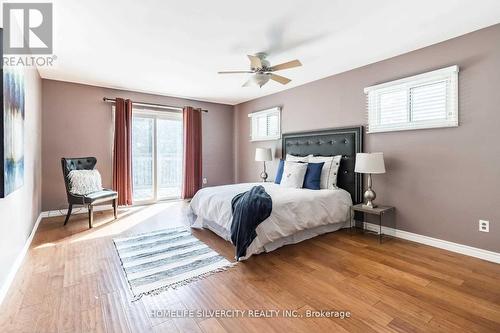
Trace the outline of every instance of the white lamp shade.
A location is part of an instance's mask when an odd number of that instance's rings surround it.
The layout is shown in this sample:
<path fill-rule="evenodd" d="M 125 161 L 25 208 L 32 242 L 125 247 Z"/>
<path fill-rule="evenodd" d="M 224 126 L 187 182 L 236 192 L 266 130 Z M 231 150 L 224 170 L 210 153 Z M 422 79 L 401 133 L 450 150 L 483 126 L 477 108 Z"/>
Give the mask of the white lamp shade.
<path fill-rule="evenodd" d="M 379 152 L 380 153 L 360 153 L 356 154 L 355 172 L 359 173 L 380 174 L 386 172 L 384 162 L 383 153 Z"/>
<path fill-rule="evenodd" d="M 272 161 L 272 152 L 271 148 L 256 148 L 255 157 L 255 161 Z"/>

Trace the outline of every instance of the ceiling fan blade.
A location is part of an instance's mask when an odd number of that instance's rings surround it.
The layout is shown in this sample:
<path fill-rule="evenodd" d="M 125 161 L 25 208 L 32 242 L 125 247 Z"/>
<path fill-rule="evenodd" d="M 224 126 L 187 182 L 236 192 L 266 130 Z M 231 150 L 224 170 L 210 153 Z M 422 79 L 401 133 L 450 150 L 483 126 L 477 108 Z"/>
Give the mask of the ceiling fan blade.
<path fill-rule="evenodd" d="M 253 73 L 253 71 L 219 71 L 218 74 L 230 74 L 245 73 Z"/>
<path fill-rule="evenodd" d="M 279 75 L 273 74 L 271 74 L 270 77 L 270 79 L 285 85 L 291 81 L 292 80 L 285 77 Z"/>
<path fill-rule="evenodd" d="M 301 62 L 298 60 L 294 60 L 292 61 L 291 61 L 276 65 L 271 67 L 270 70 L 272 71 L 276 71 L 281 70 L 302 66 Z"/>
<path fill-rule="evenodd" d="M 262 63 L 260 58 L 256 56 L 252 55 L 248 55 L 248 57 L 251 63 L 251 68 L 253 69 L 258 68 L 262 68 Z"/>

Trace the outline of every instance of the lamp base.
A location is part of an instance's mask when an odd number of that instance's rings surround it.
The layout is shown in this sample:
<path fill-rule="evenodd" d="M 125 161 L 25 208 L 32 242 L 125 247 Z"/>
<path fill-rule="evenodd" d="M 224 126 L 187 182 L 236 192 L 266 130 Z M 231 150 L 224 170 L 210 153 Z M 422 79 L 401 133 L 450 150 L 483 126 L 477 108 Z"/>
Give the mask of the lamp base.
<path fill-rule="evenodd" d="M 262 182 L 267 182 L 268 175 L 265 171 L 261 173 L 260 176 L 262 180 Z"/>
<path fill-rule="evenodd" d="M 373 202 L 368 202 L 370 203 L 363 204 L 362 207 L 364 208 L 371 209 L 379 207 L 377 205 L 372 203 Z"/>
<path fill-rule="evenodd" d="M 366 199 L 366 204 L 363 204 L 362 207 L 364 208 L 368 208 L 370 209 L 375 208 L 378 206 L 372 202 L 376 198 L 376 194 L 370 187 L 365 191 L 364 195 L 365 201 Z"/>

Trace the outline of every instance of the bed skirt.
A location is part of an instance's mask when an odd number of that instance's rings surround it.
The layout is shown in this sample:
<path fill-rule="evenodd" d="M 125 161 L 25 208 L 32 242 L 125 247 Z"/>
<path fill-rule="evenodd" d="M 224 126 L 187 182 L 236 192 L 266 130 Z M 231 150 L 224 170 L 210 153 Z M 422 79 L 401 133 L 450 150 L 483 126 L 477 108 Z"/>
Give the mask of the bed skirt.
<path fill-rule="evenodd" d="M 240 259 L 246 259 L 252 255 L 264 252 L 270 252 L 286 245 L 299 243 L 308 239 L 310 239 L 323 234 L 336 231 L 340 229 L 349 227 L 350 225 L 349 221 L 344 221 L 346 222 L 334 223 L 320 226 L 309 229 L 302 230 L 292 235 L 278 239 L 272 242 L 263 245 L 259 243 L 257 238 L 253 241 L 248 250 L 247 256 Z M 205 228 L 210 230 L 225 240 L 231 242 L 231 236 L 229 231 L 223 228 L 218 224 L 212 221 L 207 220 L 197 216 L 190 212 L 189 216 L 190 222 L 192 228 Z"/>

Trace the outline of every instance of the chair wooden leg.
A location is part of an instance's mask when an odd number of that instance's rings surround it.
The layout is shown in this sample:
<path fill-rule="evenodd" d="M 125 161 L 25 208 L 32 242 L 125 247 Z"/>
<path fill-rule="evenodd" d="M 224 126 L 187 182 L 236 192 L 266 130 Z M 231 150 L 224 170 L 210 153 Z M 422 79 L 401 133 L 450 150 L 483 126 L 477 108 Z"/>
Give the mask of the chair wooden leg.
<path fill-rule="evenodd" d="M 117 219 L 117 199 L 115 199 L 114 198 L 113 203 L 114 219 Z"/>
<path fill-rule="evenodd" d="M 88 205 L 89 222 L 89 228 L 92 228 L 93 220 L 93 207 L 90 203 L 90 205 Z"/>
<path fill-rule="evenodd" d="M 72 212 L 72 206 L 74 205 L 70 204 L 69 205 L 66 217 L 64 223 L 65 226 L 69 220 L 70 217 Z"/>

